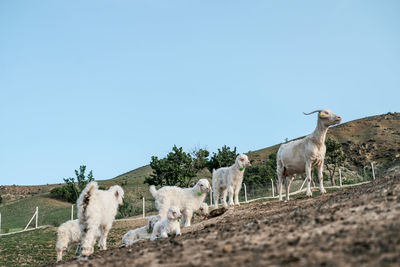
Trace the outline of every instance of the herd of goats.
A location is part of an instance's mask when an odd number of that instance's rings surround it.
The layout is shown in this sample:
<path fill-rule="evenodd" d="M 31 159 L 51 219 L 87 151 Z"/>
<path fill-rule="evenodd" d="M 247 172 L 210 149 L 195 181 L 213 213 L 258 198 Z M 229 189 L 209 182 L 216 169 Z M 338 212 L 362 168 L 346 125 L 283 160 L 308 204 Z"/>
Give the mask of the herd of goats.
<path fill-rule="evenodd" d="M 65 222 L 58 228 L 56 248 L 58 261 L 62 260 L 63 254 L 71 243 L 79 243 L 76 253 L 80 252 L 80 256 L 90 256 L 94 251 L 94 247 L 97 240 L 100 250 L 107 250 L 106 240 L 118 210 L 118 206 L 122 204 L 124 195 L 123 189 L 117 185 L 110 187 L 107 191 L 99 189 L 96 182 L 90 182 L 81 193 L 77 201 L 78 213 L 78 219 Z M 150 192 L 155 199 L 155 205 L 160 214 L 148 217 L 148 222 L 145 226 L 128 231 L 122 238 L 122 244 L 127 247 L 140 240 L 147 239 L 154 240 L 158 238 L 165 238 L 169 235 L 180 235 L 181 224 L 185 227 L 191 226 L 192 214 L 196 213 L 207 216 L 209 207 L 204 201 L 207 194 L 212 189 L 208 179 L 201 179 L 191 188 L 181 188 L 174 186 L 165 186 L 156 191 L 155 186 L 150 186 Z M 309 135 L 301 139 L 282 144 L 277 152 L 277 169 L 279 200 L 282 200 L 282 186 L 285 181 L 286 197 L 288 202 L 290 185 L 296 175 L 306 173 L 307 181 L 307 188 L 306 195 L 310 198 L 312 194 L 310 186 L 312 168 L 318 168 L 319 188 L 321 193 L 326 193 L 323 184 L 323 177 L 322 173 L 326 149 L 325 142 L 328 127 L 341 122 L 341 117 L 328 110 L 317 110 L 310 113 L 303 113 L 307 115 L 318 113 L 318 119 L 316 129 Z M 214 196 L 214 209 L 218 209 L 218 202 L 220 198 L 224 207 L 239 205 L 239 194 L 241 187 L 245 168 L 251 165 L 247 155 L 239 154 L 233 165 L 228 167 L 223 167 L 213 171 L 212 178 L 212 188 Z M 229 192 L 229 203 L 225 201 Z"/>

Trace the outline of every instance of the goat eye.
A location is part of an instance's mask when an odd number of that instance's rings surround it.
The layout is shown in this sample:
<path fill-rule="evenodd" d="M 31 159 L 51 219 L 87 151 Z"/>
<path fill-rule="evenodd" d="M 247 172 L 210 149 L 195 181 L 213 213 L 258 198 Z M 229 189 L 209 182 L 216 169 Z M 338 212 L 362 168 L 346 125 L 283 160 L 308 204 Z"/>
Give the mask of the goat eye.
<path fill-rule="evenodd" d="M 173 215 L 176 215 L 176 212 L 173 212 Z"/>

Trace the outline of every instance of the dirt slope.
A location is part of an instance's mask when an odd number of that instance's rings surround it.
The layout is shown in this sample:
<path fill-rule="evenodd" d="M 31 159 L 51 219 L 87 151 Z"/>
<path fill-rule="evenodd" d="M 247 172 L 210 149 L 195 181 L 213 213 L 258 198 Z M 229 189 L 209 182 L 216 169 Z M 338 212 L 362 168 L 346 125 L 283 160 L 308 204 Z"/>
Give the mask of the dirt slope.
<path fill-rule="evenodd" d="M 371 266 L 399 266 L 400 259 L 400 176 L 379 179 L 371 183 L 357 187 L 342 190 L 322 196 L 292 200 L 287 203 L 275 201 L 246 205 L 232 209 L 220 216 L 207 220 L 185 229 L 183 235 L 153 242 L 143 241 L 129 248 L 114 249 L 93 255 L 85 260 L 76 260 L 62 264 L 62 266 L 223 266 L 274 266 L 286 264 L 290 266 L 307 265 L 352 266 L 366 265 Z"/>

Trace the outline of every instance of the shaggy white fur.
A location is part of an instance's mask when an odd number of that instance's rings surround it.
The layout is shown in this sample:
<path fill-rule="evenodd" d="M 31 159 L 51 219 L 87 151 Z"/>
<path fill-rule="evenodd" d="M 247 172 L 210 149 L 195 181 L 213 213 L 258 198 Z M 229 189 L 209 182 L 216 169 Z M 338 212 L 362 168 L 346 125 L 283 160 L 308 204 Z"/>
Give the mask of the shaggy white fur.
<path fill-rule="evenodd" d="M 154 241 L 156 239 L 161 237 L 162 238 L 167 238 L 169 233 L 170 234 L 181 235 L 179 219 L 183 217 L 182 216 L 180 210 L 177 206 L 171 206 L 168 210 L 167 214 L 167 218 L 159 221 L 154 225 L 154 227 L 150 240 Z"/>
<path fill-rule="evenodd" d="M 316 167 L 318 170 L 318 176 L 320 183 L 320 191 L 323 195 L 326 192 L 323 186 L 323 169 L 325 154 L 326 152 L 325 139 L 329 126 L 341 123 L 341 117 L 328 110 L 317 110 L 304 115 L 309 115 L 318 112 L 318 119 L 317 126 L 313 133 L 303 138 L 281 145 L 277 153 L 277 168 L 278 184 L 279 200 L 282 200 L 282 184 L 285 178 L 286 196 L 286 201 L 289 201 L 289 191 L 291 183 L 297 174 L 301 174 L 305 172 L 307 177 L 307 189 L 306 196 L 311 197 L 312 194 L 310 186 L 311 180 L 311 171 L 312 167 Z"/>
<path fill-rule="evenodd" d="M 99 242 L 99 246 L 101 250 L 107 250 L 106 243 L 108 234 L 118 210 L 118 206 L 122 204 L 124 193 L 123 189 L 119 186 L 112 186 L 106 191 L 98 189 L 98 184 L 95 182 L 90 182 L 81 193 L 77 201 L 78 213 L 78 221 L 82 236 L 81 245 L 82 250 L 81 253 L 82 256 L 92 255 L 97 237 L 97 232 L 100 231 L 101 235 Z"/>
<path fill-rule="evenodd" d="M 204 217 L 209 215 L 209 207 L 207 203 L 203 202 L 200 206 L 200 207 L 197 211 L 193 212 L 199 216 L 203 216 Z M 180 222 L 184 225 L 186 221 L 186 217 L 184 214 L 182 221 Z"/>
<path fill-rule="evenodd" d="M 151 237 L 151 234 L 153 230 L 154 226 L 160 219 L 158 215 L 153 215 L 155 216 L 151 216 L 148 218 L 148 222 L 145 226 L 128 231 L 123 237 L 122 240 L 122 244 L 125 246 L 129 246 L 141 240 L 148 239 Z"/>
<path fill-rule="evenodd" d="M 174 186 L 166 186 L 156 190 L 154 185 L 150 186 L 150 192 L 155 199 L 155 203 L 159 213 L 161 219 L 165 219 L 167 215 L 167 212 L 170 206 L 174 205 L 181 209 L 186 219 L 184 227 L 191 226 L 191 220 L 194 211 L 198 210 L 206 197 L 206 193 L 210 191 L 210 185 L 207 179 L 200 179 L 193 188 L 181 188 Z"/>
<path fill-rule="evenodd" d="M 242 185 L 244 170 L 247 167 L 251 165 L 247 155 L 241 154 L 237 156 L 234 164 L 229 167 L 223 167 L 213 171 L 212 179 L 212 183 L 214 196 L 214 209 L 218 209 L 218 202 L 221 195 L 222 201 L 222 205 L 227 208 L 226 197 L 229 191 L 229 205 L 232 206 L 235 204 L 240 206 L 239 199 L 239 193 Z M 235 203 L 233 200 L 233 196 L 235 196 Z"/>
<path fill-rule="evenodd" d="M 63 256 L 63 253 L 67 251 L 70 245 L 74 243 L 79 243 L 79 242 L 81 238 L 81 234 L 78 222 L 78 220 L 70 220 L 58 226 L 57 233 L 56 251 L 57 253 L 57 261 L 61 261 Z"/>

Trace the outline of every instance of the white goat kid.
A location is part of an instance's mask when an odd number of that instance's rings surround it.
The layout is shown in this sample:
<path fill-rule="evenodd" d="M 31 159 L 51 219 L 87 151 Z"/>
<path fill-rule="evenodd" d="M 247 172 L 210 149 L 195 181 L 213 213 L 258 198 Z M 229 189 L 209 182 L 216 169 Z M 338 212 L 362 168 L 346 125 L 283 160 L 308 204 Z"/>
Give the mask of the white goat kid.
<path fill-rule="evenodd" d="M 229 206 L 239 205 L 239 193 L 242 185 L 244 170 L 246 167 L 251 166 L 250 162 L 246 154 L 241 154 L 237 156 L 234 164 L 229 167 L 223 167 L 213 171 L 212 179 L 212 183 L 214 195 L 214 209 L 218 209 L 218 202 L 221 195 L 222 199 L 222 205 L 227 208 L 226 197 L 229 191 Z M 235 196 L 235 203 L 233 200 L 233 196 Z"/>
<path fill-rule="evenodd" d="M 116 214 L 117 214 L 118 206 L 122 204 L 124 193 L 123 189 L 119 186 L 112 186 L 107 191 L 99 190 L 96 182 L 90 182 L 81 193 L 77 201 L 78 213 L 78 221 L 82 236 L 81 245 L 82 250 L 81 253 L 82 256 L 88 256 L 92 254 L 94 250 L 94 245 L 97 238 L 97 232 L 100 231 L 101 235 L 99 242 L 99 246 L 101 250 L 107 250 L 106 243 L 108 234 L 111 228 Z"/>
<path fill-rule="evenodd" d="M 209 207 L 207 203 L 203 202 L 200 206 L 200 208 L 196 211 L 194 212 L 196 215 L 205 217 L 209 215 Z M 181 224 L 183 224 L 184 225 L 186 221 L 186 217 L 184 214 L 181 222 Z"/>
<path fill-rule="evenodd" d="M 310 184 L 311 182 L 311 171 L 313 167 L 316 167 L 318 171 L 318 176 L 320 183 L 320 191 L 322 194 L 326 193 L 323 184 L 323 169 L 324 159 L 326 151 L 325 140 L 328 129 L 329 126 L 341 123 L 341 117 L 333 113 L 329 110 L 317 110 L 310 113 L 304 113 L 305 115 L 309 115 L 318 112 L 318 120 L 316 128 L 314 132 L 304 138 L 281 145 L 277 153 L 277 168 L 278 184 L 279 200 L 282 200 L 282 184 L 285 177 L 286 197 L 287 202 L 289 199 L 289 193 L 290 185 L 296 175 L 306 173 L 307 181 L 307 189 L 306 196 L 311 197 L 312 195 Z"/>
<path fill-rule="evenodd" d="M 182 217 L 179 207 L 175 206 L 171 206 L 168 210 L 167 214 L 167 218 L 164 219 L 157 222 L 154 226 L 154 227 L 150 240 L 153 241 L 158 238 L 167 238 L 169 233 L 170 234 L 181 235 L 180 229 L 180 225 L 179 221 Z"/>
<path fill-rule="evenodd" d="M 74 243 L 79 243 L 79 242 L 81 238 L 81 234 L 78 222 L 78 220 L 70 220 L 58 226 L 57 233 L 56 251 L 57 253 L 57 261 L 61 261 L 63 256 L 63 253 L 67 251 L 70 245 Z"/>
<path fill-rule="evenodd" d="M 151 216 L 148 218 L 148 222 L 145 226 L 128 231 L 123 237 L 122 240 L 122 244 L 125 246 L 130 246 L 135 243 L 141 240 L 149 239 L 153 230 L 154 226 L 159 219 L 160 219 L 158 215 L 153 215 L 155 216 Z"/>
<path fill-rule="evenodd" d="M 161 219 L 165 219 L 167 215 L 167 212 L 170 206 L 176 206 L 182 210 L 185 217 L 185 227 L 190 226 L 192 217 L 194 211 L 198 210 L 206 197 L 206 193 L 210 191 L 210 185 L 207 179 L 200 179 L 193 188 L 181 188 L 174 186 L 166 186 L 161 188 L 157 191 L 154 185 L 150 186 L 150 192 L 155 199 L 156 208 L 159 210 L 159 214 Z"/>

